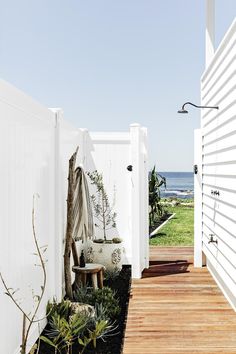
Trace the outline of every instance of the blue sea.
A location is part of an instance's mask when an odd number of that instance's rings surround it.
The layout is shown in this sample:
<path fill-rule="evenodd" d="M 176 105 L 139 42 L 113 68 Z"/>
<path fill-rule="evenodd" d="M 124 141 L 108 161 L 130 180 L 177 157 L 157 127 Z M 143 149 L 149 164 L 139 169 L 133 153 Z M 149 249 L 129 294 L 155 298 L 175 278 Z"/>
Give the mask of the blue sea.
<path fill-rule="evenodd" d="M 194 176 L 193 172 L 159 172 L 159 174 L 166 178 L 166 189 L 162 188 L 161 189 L 161 196 L 164 197 L 174 197 L 186 199 L 193 198 L 194 194 Z"/>

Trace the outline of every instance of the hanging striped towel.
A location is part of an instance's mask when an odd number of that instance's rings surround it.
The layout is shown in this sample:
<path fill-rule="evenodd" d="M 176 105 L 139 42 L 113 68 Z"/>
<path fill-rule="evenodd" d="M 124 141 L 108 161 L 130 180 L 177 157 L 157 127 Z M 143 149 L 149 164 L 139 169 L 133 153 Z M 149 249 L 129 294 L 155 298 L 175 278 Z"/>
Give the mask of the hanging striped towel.
<path fill-rule="evenodd" d="M 84 171 L 81 167 L 77 167 L 75 171 L 75 182 L 74 199 L 73 218 L 74 222 L 73 233 L 73 238 L 77 241 L 81 239 L 83 243 L 89 239 L 93 239 L 94 235 L 94 231 L 93 216 L 87 180 Z"/>

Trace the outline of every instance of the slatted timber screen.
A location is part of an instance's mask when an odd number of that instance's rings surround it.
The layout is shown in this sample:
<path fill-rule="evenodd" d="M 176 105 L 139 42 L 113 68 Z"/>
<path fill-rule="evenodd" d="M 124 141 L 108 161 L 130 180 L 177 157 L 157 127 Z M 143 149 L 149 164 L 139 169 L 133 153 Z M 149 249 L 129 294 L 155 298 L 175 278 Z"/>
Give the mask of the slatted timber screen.
<path fill-rule="evenodd" d="M 232 25 L 219 46 L 212 61 L 202 77 L 201 84 L 202 105 L 219 106 L 219 110 L 210 109 L 203 110 L 202 115 L 202 179 L 203 183 L 202 210 L 202 217 L 203 227 L 202 232 L 203 250 L 207 257 L 208 266 L 227 297 L 233 306 L 236 307 L 236 20 Z M 217 243 L 209 242 L 212 234 Z"/>

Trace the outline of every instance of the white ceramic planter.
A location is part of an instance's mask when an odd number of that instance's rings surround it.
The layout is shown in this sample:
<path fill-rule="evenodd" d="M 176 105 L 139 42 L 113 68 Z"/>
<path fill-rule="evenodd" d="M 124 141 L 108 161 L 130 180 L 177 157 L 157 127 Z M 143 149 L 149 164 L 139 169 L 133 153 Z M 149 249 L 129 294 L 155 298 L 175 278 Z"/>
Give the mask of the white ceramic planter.
<path fill-rule="evenodd" d="M 122 242 L 120 243 L 114 243 L 110 244 L 106 243 L 95 243 L 90 241 L 87 246 L 87 262 L 103 264 L 106 268 L 106 269 L 111 270 L 115 268 L 121 269 L 122 267 L 124 257 L 125 249 Z"/>

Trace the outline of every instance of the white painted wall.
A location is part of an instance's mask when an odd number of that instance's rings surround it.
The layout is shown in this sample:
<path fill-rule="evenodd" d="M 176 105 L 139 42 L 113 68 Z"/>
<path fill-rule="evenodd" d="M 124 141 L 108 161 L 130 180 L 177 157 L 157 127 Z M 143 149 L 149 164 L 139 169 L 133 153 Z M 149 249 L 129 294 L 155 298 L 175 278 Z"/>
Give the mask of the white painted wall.
<path fill-rule="evenodd" d="M 202 167 L 202 179 L 203 183 L 202 196 L 202 213 L 203 231 L 202 235 L 203 245 L 203 250 L 207 258 L 207 263 L 208 267 L 231 304 L 236 310 L 236 193 L 236 19 L 222 41 L 208 67 L 204 73 L 201 80 L 201 93 L 203 105 L 218 105 L 220 110 L 202 110 L 202 131 L 203 139 L 202 152 L 203 156 Z M 215 243 L 208 243 L 211 233 L 214 237 L 218 242 L 217 246 Z M 212 191 L 219 191 L 219 196 L 212 194 Z"/>

